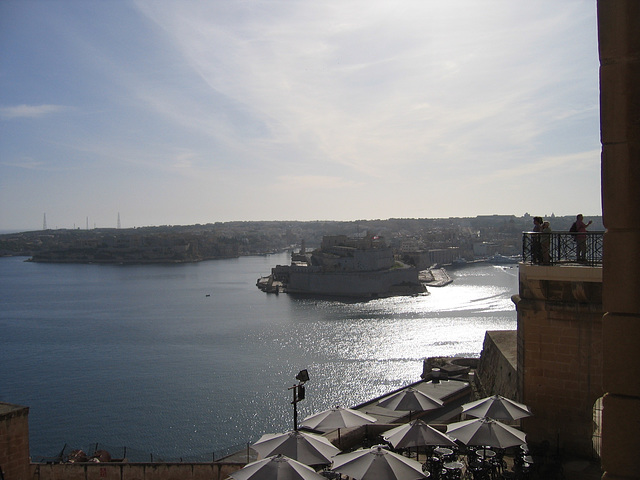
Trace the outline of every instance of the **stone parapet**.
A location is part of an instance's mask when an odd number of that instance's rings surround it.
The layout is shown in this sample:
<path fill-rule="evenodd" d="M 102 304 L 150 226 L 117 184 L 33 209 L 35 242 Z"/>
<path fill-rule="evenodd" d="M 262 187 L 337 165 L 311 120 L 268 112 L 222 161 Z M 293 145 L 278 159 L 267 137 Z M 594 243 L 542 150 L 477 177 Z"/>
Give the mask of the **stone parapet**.
<path fill-rule="evenodd" d="M 175 479 L 188 480 L 226 480 L 231 473 L 242 468 L 244 464 L 216 463 L 121 463 L 45 464 L 31 464 L 31 477 L 40 480 L 119 480 L 126 479 L 149 480 L 171 480 Z"/>
<path fill-rule="evenodd" d="M 9 480 L 26 480 L 31 478 L 30 471 L 28 415 L 30 409 L 27 407 L 0 402 L 0 477 Z"/>

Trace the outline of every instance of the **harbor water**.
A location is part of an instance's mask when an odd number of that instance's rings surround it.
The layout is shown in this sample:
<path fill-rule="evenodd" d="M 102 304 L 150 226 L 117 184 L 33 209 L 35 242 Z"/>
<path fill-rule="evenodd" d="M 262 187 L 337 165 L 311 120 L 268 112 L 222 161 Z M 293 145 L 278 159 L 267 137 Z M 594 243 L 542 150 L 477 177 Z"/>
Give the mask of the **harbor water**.
<path fill-rule="evenodd" d="M 78 265 L 30 263 L 23 258 L 1 258 L 0 266 L 0 401 L 29 406 L 31 456 L 54 456 L 65 446 L 86 449 L 97 443 L 119 454 L 121 448 L 153 455 L 153 459 L 203 461 L 259 438 L 260 434 L 283 432 L 294 427 L 290 388 L 301 368 L 309 371 L 305 400 L 298 404 L 299 419 L 335 405 L 352 406 L 420 379 L 423 358 L 433 356 L 479 356 L 485 331 L 516 329 L 516 312 L 510 297 L 517 292 L 517 265 L 501 266 L 478 264 L 450 271 L 453 283 L 443 288 L 429 288 L 430 295 L 388 298 L 363 302 L 305 298 L 261 293 L 255 286 L 257 278 L 268 273 L 274 265 L 289 263 L 286 253 L 179 265 Z"/>

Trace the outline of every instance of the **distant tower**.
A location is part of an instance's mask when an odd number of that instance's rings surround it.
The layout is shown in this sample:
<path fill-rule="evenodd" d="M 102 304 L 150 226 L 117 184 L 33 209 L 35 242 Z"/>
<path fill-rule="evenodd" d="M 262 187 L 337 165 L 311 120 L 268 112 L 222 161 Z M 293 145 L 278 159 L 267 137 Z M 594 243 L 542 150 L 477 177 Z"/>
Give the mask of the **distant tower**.
<path fill-rule="evenodd" d="M 41 229 L 46 230 L 47 230 L 46 213 L 44 213 L 43 216 L 43 228 Z"/>
<path fill-rule="evenodd" d="M 117 229 L 120 229 L 121 227 L 120 214 L 118 211 L 117 220 Z"/>
<path fill-rule="evenodd" d="M 88 215 L 86 218 L 86 230 L 89 230 L 89 226 Z"/>

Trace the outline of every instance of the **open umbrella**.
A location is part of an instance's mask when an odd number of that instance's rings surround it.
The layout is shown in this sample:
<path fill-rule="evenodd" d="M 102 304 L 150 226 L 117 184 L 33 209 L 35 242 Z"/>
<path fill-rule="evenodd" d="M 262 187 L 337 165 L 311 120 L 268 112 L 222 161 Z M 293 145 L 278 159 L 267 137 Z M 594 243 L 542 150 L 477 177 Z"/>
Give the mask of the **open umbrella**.
<path fill-rule="evenodd" d="M 515 420 L 533 415 L 528 406 L 498 395 L 494 395 L 469 403 L 463 405 L 462 413 L 475 417 L 488 417 L 499 420 Z"/>
<path fill-rule="evenodd" d="M 338 430 L 338 443 L 341 447 L 340 429 L 364 425 L 370 423 L 375 423 L 377 419 L 355 410 L 338 406 L 332 408 L 305 418 L 301 425 L 316 430 L 325 431 Z"/>
<path fill-rule="evenodd" d="M 466 445 L 485 446 L 500 448 L 506 448 L 526 443 L 526 435 L 521 431 L 490 418 L 486 417 L 453 423 L 447 426 L 447 434 Z"/>
<path fill-rule="evenodd" d="M 277 455 L 265 459 L 250 463 L 241 469 L 229 475 L 236 480 L 326 480 L 324 477 L 318 474 L 311 468 L 301 463 L 282 455 Z"/>
<path fill-rule="evenodd" d="M 304 432 L 294 430 L 286 433 L 278 434 L 264 434 L 252 447 L 262 458 L 278 454 L 281 454 L 308 465 L 317 465 L 330 464 L 332 457 L 341 452 L 337 448 L 324 437 Z"/>
<path fill-rule="evenodd" d="M 391 452 L 382 446 L 378 445 L 367 449 L 362 449 L 349 453 L 339 455 L 334 458 L 332 470 L 348 476 L 358 480 L 413 480 L 426 477 L 422 470 L 422 464 L 416 461 Z"/>
<path fill-rule="evenodd" d="M 310 416 L 304 419 L 301 425 L 313 429 L 323 431 L 328 431 L 336 429 L 359 426 L 370 423 L 376 422 L 377 419 L 355 410 L 338 406 Z"/>
<path fill-rule="evenodd" d="M 425 446 L 456 446 L 455 441 L 445 434 L 437 430 L 421 420 L 415 420 L 391 429 L 383 433 L 383 438 L 394 446 L 394 448 L 403 448 Z"/>
<path fill-rule="evenodd" d="M 427 411 L 436 409 L 442 407 L 443 403 L 441 400 L 433 398 L 426 394 L 412 387 L 409 387 L 399 392 L 395 393 L 379 402 L 378 406 L 396 411 L 408 411 L 412 412 L 417 411 Z"/>

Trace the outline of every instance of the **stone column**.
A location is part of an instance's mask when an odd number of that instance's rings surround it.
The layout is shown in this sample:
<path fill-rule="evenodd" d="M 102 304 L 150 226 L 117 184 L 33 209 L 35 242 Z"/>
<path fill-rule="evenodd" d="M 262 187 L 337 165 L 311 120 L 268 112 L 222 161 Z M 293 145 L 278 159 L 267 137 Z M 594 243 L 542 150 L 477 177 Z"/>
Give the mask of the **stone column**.
<path fill-rule="evenodd" d="M 603 369 L 603 386 L 606 393 L 603 403 L 602 439 L 602 463 L 605 479 L 638 478 L 638 448 L 640 441 L 640 363 L 638 353 L 640 345 L 640 67 L 640 0 L 598 0 L 598 25 L 600 66 L 603 221 L 607 230 L 604 245 L 603 280 Z"/>

